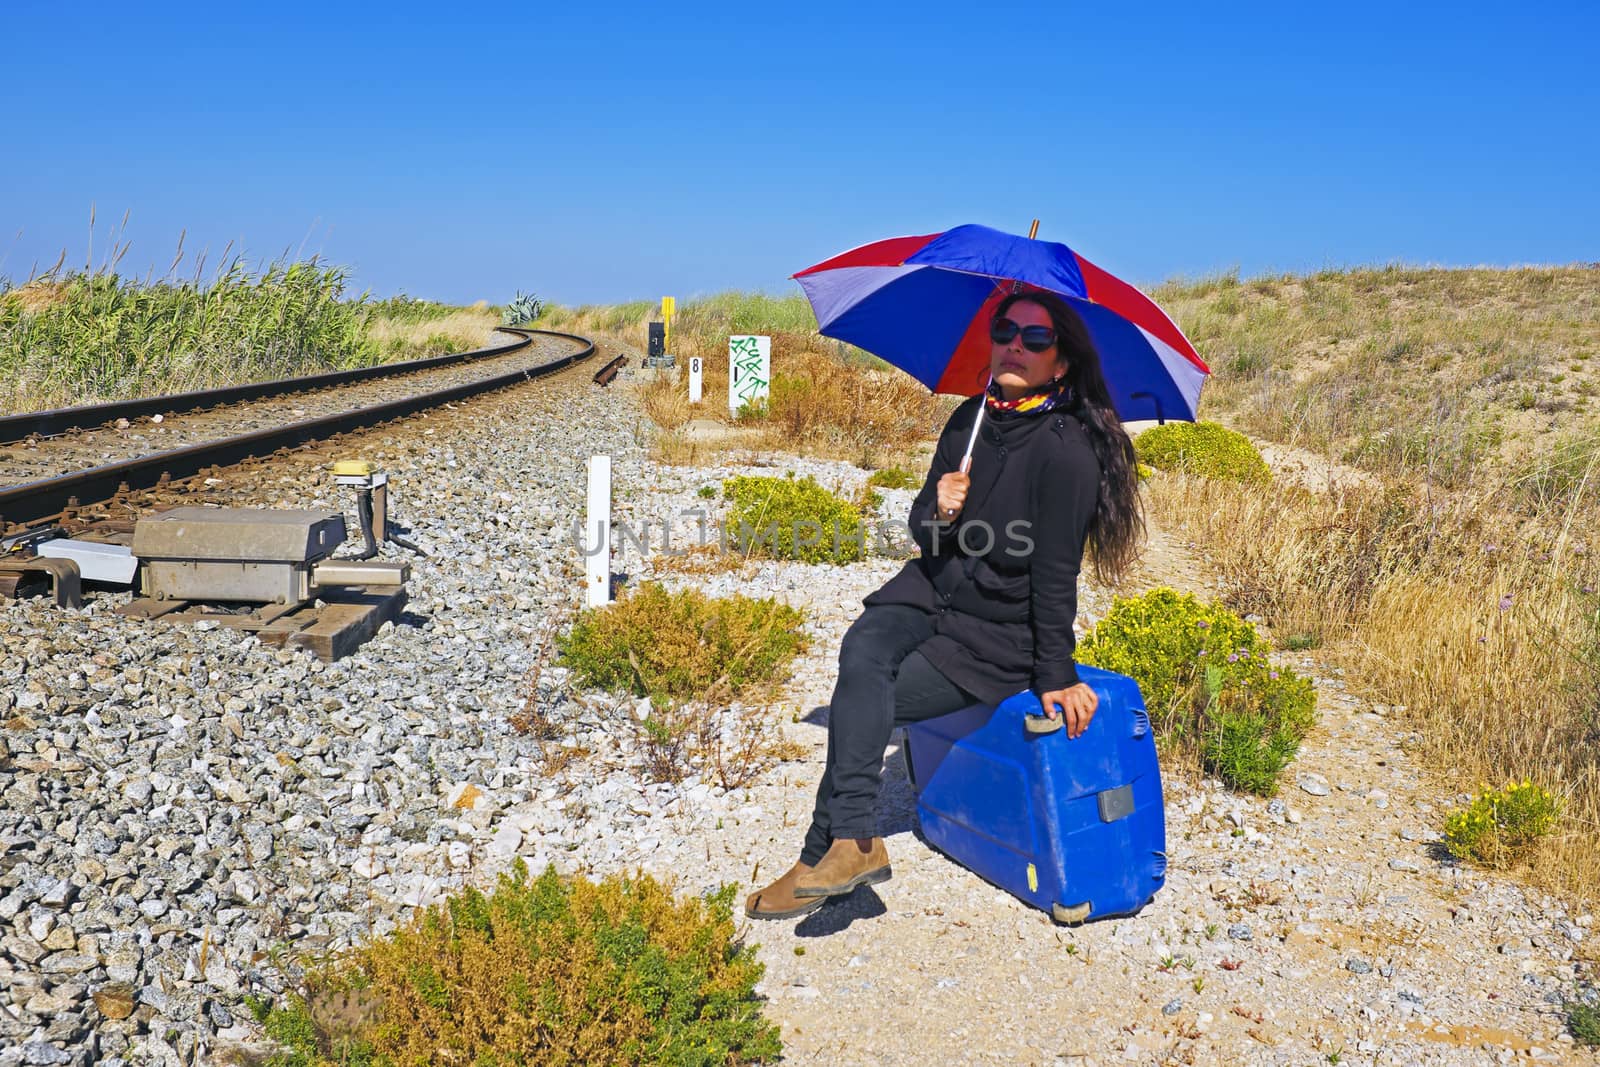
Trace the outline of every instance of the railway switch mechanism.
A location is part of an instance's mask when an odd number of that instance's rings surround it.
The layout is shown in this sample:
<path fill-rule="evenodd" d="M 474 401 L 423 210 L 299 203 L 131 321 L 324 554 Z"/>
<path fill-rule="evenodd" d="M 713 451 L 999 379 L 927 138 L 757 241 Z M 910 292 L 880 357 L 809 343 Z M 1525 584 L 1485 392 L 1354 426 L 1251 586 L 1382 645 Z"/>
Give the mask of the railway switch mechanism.
<path fill-rule="evenodd" d="M 354 489 L 363 545 L 358 555 L 337 557 L 333 553 L 349 539 L 344 515 L 338 511 L 198 506 L 175 507 L 140 516 L 129 531 L 114 523 L 92 524 L 74 538 L 58 525 L 25 532 L 0 543 L 0 594 L 18 597 L 47 582 L 56 605 L 68 607 L 81 605 L 82 583 L 134 588 L 135 599 L 114 609 L 119 615 L 170 622 L 213 622 L 256 635 L 266 643 L 304 648 L 326 659 L 336 659 L 357 647 L 404 608 L 410 562 L 376 559 L 382 540 L 425 556 L 391 521 L 388 476 L 363 459 L 335 462 L 332 473 L 335 484 Z"/>

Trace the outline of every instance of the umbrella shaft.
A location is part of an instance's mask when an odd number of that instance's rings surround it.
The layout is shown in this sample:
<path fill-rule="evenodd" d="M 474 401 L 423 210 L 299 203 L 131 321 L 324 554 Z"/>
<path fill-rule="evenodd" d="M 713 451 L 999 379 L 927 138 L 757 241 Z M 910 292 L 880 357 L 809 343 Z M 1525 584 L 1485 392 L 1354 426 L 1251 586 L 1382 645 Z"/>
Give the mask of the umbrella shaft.
<path fill-rule="evenodd" d="M 975 420 L 959 469 L 961 473 L 969 473 L 972 461 L 972 455 L 983 420 L 986 405 L 980 405 Z"/>

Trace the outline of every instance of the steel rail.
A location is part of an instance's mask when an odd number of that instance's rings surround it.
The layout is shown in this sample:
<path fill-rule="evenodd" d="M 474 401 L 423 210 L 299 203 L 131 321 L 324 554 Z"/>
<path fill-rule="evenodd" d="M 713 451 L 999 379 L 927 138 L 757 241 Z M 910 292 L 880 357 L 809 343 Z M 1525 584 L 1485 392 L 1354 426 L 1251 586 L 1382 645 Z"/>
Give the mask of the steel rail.
<path fill-rule="evenodd" d="M 532 336 L 515 328 L 495 327 L 496 331 L 519 334 L 517 340 L 462 352 L 354 369 L 257 383 L 41 411 L 0 417 L 0 444 L 35 436 L 54 436 L 113 423 L 120 418 L 131 419 L 156 414 L 178 414 L 209 407 L 343 385 L 446 366 L 474 359 L 509 354 L 530 345 Z"/>
<path fill-rule="evenodd" d="M 624 355 L 618 355 L 593 375 L 593 381 L 597 384 L 607 387 L 617 375 L 622 367 L 626 365 L 628 358 Z"/>
<path fill-rule="evenodd" d="M 523 345 L 530 343 L 535 334 L 577 341 L 583 347 L 551 362 L 392 401 L 110 464 L 56 477 L 0 489 L 0 528 L 23 526 L 59 515 L 66 510 L 112 499 L 120 493 L 156 487 L 164 482 L 190 477 L 210 468 L 230 465 L 339 434 L 372 426 L 470 396 L 547 375 L 594 355 L 594 342 L 580 336 L 552 331 L 503 328 L 523 334 Z"/>

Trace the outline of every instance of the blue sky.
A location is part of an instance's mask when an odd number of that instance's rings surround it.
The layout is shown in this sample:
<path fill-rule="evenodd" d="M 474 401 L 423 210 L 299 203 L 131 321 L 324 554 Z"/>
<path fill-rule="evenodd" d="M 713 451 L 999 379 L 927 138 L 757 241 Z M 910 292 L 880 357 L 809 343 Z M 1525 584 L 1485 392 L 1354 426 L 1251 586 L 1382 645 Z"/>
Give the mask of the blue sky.
<path fill-rule="evenodd" d="M 0 82 L 8 102 L 0 135 L 0 275 L 19 279 L 65 250 L 80 264 L 88 253 L 90 204 L 97 205 L 96 259 L 111 227 L 129 210 L 127 273 L 166 268 L 180 233 L 215 257 L 229 241 L 257 260 L 302 250 L 351 267 L 358 287 L 453 301 L 504 300 L 519 288 L 565 303 L 698 294 L 731 287 L 797 292 L 786 275 L 857 243 L 974 221 L 1017 231 L 1039 216 L 1041 232 L 1140 284 L 1237 267 L 1246 274 L 1399 261 L 1452 265 L 1600 261 L 1600 90 L 1592 73 L 1600 5 L 1446 4 L 948 4 L 410 4 L 145 5 L 11 1 L 0 34 Z"/>

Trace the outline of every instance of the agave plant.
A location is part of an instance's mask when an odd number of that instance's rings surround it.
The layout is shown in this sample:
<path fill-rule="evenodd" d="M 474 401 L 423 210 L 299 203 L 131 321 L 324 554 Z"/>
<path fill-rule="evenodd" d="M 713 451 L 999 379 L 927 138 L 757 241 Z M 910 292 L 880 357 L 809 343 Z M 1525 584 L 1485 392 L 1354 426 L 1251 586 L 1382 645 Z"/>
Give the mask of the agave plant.
<path fill-rule="evenodd" d="M 514 298 L 505 308 L 503 314 L 503 325 L 515 326 L 530 323 L 538 319 L 543 311 L 542 301 L 532 294 L 525 294 L 518 290 Z"/>

